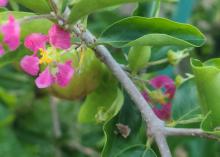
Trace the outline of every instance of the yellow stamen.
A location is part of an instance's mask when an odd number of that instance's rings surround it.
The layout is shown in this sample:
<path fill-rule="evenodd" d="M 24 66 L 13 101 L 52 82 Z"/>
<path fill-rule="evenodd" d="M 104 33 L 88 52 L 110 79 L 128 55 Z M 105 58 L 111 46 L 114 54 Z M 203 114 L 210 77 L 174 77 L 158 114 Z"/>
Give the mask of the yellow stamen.
<path fill-rule="evenodd" d="M 50 64 L 53 60 L 52 59 L 48 57 L 48 52 L 46 50 L 40 49 L 39 48 L 40 54 L 42 57 L 40 59 L 39 64 L 44 64 L 42 63 Z"/>

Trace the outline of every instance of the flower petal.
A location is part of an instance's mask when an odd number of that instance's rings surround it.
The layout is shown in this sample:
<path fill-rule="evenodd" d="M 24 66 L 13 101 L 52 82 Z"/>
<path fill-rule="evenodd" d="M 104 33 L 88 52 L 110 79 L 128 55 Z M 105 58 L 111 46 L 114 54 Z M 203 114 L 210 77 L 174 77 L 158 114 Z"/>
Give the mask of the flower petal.
<path fill-rule="evenodd" d="M 172 105 L 173 104 L 169 103 L 165 105 L 163 105 L 161 109 L 159 109 L 155 106 L 156 107 L 153 107 L 154 114 L 155 113 L 158 117 L 159 118 L 162 120 L 169 120 L 171 117 L 171 109 Z"/>
<path fill-rule="evenodd" d="M 20 43 L 20 26 L 18 22 L 17 21 L 16 22 L 14 17 L 10 15 L 9 18 L 8 23 L 7 23 L 3 25 L 2 24 L 1 30 L 4 36 L 3 42 L 8 45 L 9 49 L 12 51 L 16 50 L 19 47 Z"/>
<path fill-rule="evenodd" d="M 3 47 L 0 43 L 0 56 L 2 56 L 5 52 Z"/>
<path fill-rule="evenodd" d="M 38 88 L 46 88 L 50 86 L 51 86 L 54 81 L 52 80 L 54 80 L 52 74 L 50 72 L 48 67 L 41 73 L 40 73 L 38 77 L 35 81 L 36 84 Z"/>
<path fill-rule="evenodd" d="M 21 68 L 27 73 L 30 75 L 35 76 L 38 74 L 39 70 L 39 58 L 35 56 L 24 56 L 20 63 Z"/>
<path fill-rule="evenodd" d="M 56 80 L 59 86 L 60 85 L 62 87 L 64 87 L 68 85 L 71 79 L 74 74 L 74 70 L 71 65 L 71 61 L 68 61 L 64 64 L 59 64 L 58 67 L 58 71 L 56 75 Z"/>
<path fill-rule="evenodd" d="M 63 49 L 67 49 L 70 48 L 71 44 L 71 34 L 67 31 L 66 31 L 57 25 L 53 25 L 49 31 L 49 40 L 50 44 L 57 48 Z"/>
<path fill-rule="evenodd" d="M 8 1 L 9 0 L 0 0 L 0 7 L 5 7 L 7 5 Z"/>
<path fill-rule="evenodd" d="M 150 80 L 150 84 L 155 88 L 157 89 L 161 88 L 165 88 L 165 94 L 168 94 L 169 95 L 169 99 L 173 98 L 173 97 L 175 93 L 176 89 L 174 82 L 171 78 L 165 75 L 159 75 L 161 76 L 154 77 L 154 78 Z"/>
<path fill-rule="evenodd" d="M 40 48 L 46 49 L 45 48 L 45 46 L 48 41 L 48 37 L 49 36 L 38 33 L 32 33 L 34 34 L 29 34 L 31 35 L 27 36 L 24 43 L 25 47 L 36 53 Z"/>

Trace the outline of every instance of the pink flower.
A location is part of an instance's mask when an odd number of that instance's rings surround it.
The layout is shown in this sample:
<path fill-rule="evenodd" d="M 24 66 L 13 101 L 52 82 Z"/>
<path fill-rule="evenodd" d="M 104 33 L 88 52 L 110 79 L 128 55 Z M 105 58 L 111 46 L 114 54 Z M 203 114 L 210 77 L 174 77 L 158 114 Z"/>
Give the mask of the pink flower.
<path fill-rule="evenodd" d="M 49 40 L 50 44 L 57 48 L 62 49 L 67 49 L 71 47 L 71 36 L 69 32 L 67 31 L 66 31 L 57 25 L 53 25 L 49 31 Z"/>
<path fill-rule="evenodd" d="M 146 100 L 147 101 L 153 105 L 153 110 L 158 117 L 163 120 L 169 120 L 171 115 L 171 108 L 172 106 L 171 102 L 170 102 L 173 97 L 175 93 L 176 89 L 174 82 L 172 79 L 165 75 L 161 75 L 154 78 L 149 81 L 151 86 L 157 90 L 159 89 L 160 90 L 163 92 L 163 97 L 167 97 L 167 99 L 162 101 L 156 100 L 156 103 L 154 99 L 153 101 L 150 96 L 146 91 L 142 92 L 142 94 Z M 158 95 L 159 98 L 162 95 Z M 164 103 L 161 103 L 162 102 Z"/>
<path fill-rule="evenodd" d="M 0 43 L 0 56 L 2 56 L 5 52 L 3 47 Z"/>
<path fill-rule="evenodd" d="M 74 70 L 71 65 L 73 63 L 70 61 L 68 61 L 64 64 L 59 64 L 58 67 L 58 71 L 56 75 L 56 79 L 58 84 L 62 87 L 64 87 L 68 85 L 71 79 L 74 74 Z"/>
<path fill-rule="evenodd" d="M 38 75 L 39 71 L 39 58 L 35 56 L 24 56 L 20 63 L 21 68 L 27 73 L 32 76 L 34 76 Z"/>
<path fill-rule="evenodd" d="M 8 1 L 9 0 L 0 0 L 0 7 L 5 7 L 7 5 Z"/>
<path fill-rule="evenodd" d="M 47 67 L 43 72 L 39 74 L 38 78 L 35 80 L 35 82 L 38 88 L 46 88 L 52 85 L 54 81 L 53 81 L 54 79 L 52 75 L 49 70 L 49 67 Z"/>
<path fill-rule="evenodd" d="M 176 88 L 173 80 L 167 76 L 165 75 L 161 75 L 159 76 L 158 76 L 150 80 L 150 84 L 155 88 L 158 89 L 162 88 L 166 91 L 163 92 L 168 95 L 169 99 L 172 99 L 175 93 Z"/>
<path fill-rule="evenodd" d="M 3 33 L 4 37 L 3 42 L 8 46 L 11 51 L 13 51 L 17 49 L 19 47 L 20 43 L 19 38 L 20 40 L 20 27 L 18 22 L 16 21 L 15 20 L 13 16 L 9 16 L 9 22 L 3 25 L 2 24 L 1 31 Z"/>
<path fill-rule="evenodd" d="M 170 103 L 167 104 L 162 106 L 162 108 L 159 108 L 155 106 L 154 108 L 153 106 L 153 110 L 156 115 L 162 120 L 169 120 L 171 116 L 171 110 L 172 104 Z"/>
<path fill-rule="evenodd" d="M 24 43 L 25 47 L 29 49 L 35 53 L 41 48 L 45 49 L 46 44 L 48 41 L 48 37 L 49 36 L 38 33 L 34 33 L 26 37 L 25 41 Z"/>

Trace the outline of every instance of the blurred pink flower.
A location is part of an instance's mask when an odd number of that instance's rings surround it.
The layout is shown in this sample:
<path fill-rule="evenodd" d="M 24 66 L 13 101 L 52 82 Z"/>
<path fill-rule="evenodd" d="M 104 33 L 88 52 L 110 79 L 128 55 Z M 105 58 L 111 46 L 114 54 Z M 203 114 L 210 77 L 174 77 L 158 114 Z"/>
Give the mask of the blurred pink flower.
<path fill-rule="evenodd" d="M 151 86 L 156 90 L 160 89 L 163 93 L 164 97 L 168 97 L 167 98 L 165 101 L 164 99 L 164 103 L 160 103 L 163 102 L 163 101 L 152 101 L 149 95 L 146 91 L 142 92 L 142 94 L 146 100 L 147 101 L 153 105 L 153 110 L 158 117 L 162 120 L 169 120 L 171 117 L 171 110 L 172 106 L 171 102 L 170 102 L 173 97 L 175 93 L 176 89 L 174 82 L 172 79 L 165 75 L 162 75 L 155 77 L 149 81 Z"/>
<path fill-rule="evenodd" d="M 39 72 L 40 68 L 39 67 L 39 58 L 35 56 L 27 56 L 27 55 L 23 57 L 20 63 L 21 68 L 27 73 L 32 76 L 37 76 Z"/>
<path fill-rule="evenodd" d="M 46 44 L 48 41 L 48 37 L 49 36 L 38 33 L 35 33 L 31 34 L 25 38 L 25 42 L 24 43 L 25 47 L 29 49 L 35 53 L 37 53 L 38 50 L 42 48 L 45 49 Z"/>
<path fill-rule="evenodd" d="M 57 48 L 62 49 L 66 49 L 70 48 L 71 44 L 71 34 L 67 31 L 66 31 L 57 25 L 53 25 L 49 31 L 48 36 L 49 34 L 49 40 L 50 44 Z"/>
<path fill-rule="evenodd" d="M 0 0 L 0 7 L 5 7 L 7 5 L 8 1 L 9 0 Z"/>
<path fill-rule="evenodd" d="M 68 61 L 64 64 L 59 64 L 58 67 L 58 71 L 56 75 L 56 80 L 59 86 L 60 85 L 62 87 L 64 87 L 68 85 L 71 79 L 74 74 L 74 70 L 71 65 L 73 63 L 70 61 Z"/>
<path fill-rule="evenodd" d="M 10 15 L 9 18 L 8 22 L 7 23 L 2 25 L 1 27 L 1 31 L 4 37 L 3 38 L 3 42 L 8 46 L 11 51 L 13 51 L 17 49 L 19 47 L 20 43 L 20 26 L 18 22 L 16 21 L 14 17 Z"/>
<path fill-rule="evenodd" d="M 71 38 L 70 33 L 64 30 L 57 25 L 53 25 L 49 31 L 49 36 L 38 33 L 34 33 L 27 36 L 24 43 L 25 47 L 29 49 L 34 52 L 33 56 L 24 56 L 20 63 L 21 68 L 27 73 L 32 76 L 36 76 L 39 74 L 35 82 L 38 88 L 46 88 L 50 86 L 54 83 L 57 83 L 59 86 L 64 87 L 68 85 L 71 79 L 74 74 L 74 69 L 71 64 L 73 63 L 70 61 L 66 61 L 66 63 L 60 63 L 59 59 L 57 62 L 57 60 L 59 53 L 56 52 L 56 48 L 62 49 L 66 49 L 70 47 L 71 45 Z M 46 49 L 46 45 L 48 40 L 52 47 L 53 47 L 52 52 L 47 52 Z M 44 64 L 47 66 L 46 67 L 43 72 L 42 71 L 39 75 L 40 68 L 39 69 L 40 64 Z M 37 53 L 40 52 L 40 58 L 37 57 Z M 58 73 L 54 74 L 50 71 L 58 71 L 56 72 Z M 52 54 L 54 53 L 58 53 L 56 55 Z"/>
<path fill-rule="evenodd" d="M 54 79 L 52 75 L 49 70 L 49 67 L 47 67 L 43 72 L 39 74 L 39 75 L 35 81 L 36 84 L 38 88 L 46 88 L 50 86 L 51 86 L 54 81 L 53 81 Z"/>

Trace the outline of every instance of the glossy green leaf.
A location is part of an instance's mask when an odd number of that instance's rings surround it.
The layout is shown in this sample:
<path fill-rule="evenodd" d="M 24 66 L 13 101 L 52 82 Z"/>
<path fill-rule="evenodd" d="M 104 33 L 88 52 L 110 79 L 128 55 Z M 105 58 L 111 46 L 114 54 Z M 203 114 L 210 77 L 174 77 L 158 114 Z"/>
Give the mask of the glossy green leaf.
<path fill-rule="evenodd" d="M 30 0 L 15 0 L 16 2 L 29 9 L 37 13 L 49 13 L 51 10 L 48 4 L 47 0 L 36 0 L 38 1 Z"/>
<path fill-rule="evenodd" d="M 98 39 L 99 43 L 113 45 L 111 46 L 117 47 L 140 46 L 162 46 L 173 45 L 183 47 L 198 47 L 203 45 L 205 41 L 205 36 L 195 27 L 191 25 L 187 24 L 178 23 L 167 19 L 161 18 L 151 18 L 139 17 L 135 16 L 133 17 L 129 17 L 116 22 L 107 28 L 102 34 L 99 40 Z"/>
<path fill-rule="evenodd" d="M 105 143 L 104 148 L 102 152 L 102 157 L 114 157 L 118 155 L 123 150 L 127 148 L 132 145 L 141 144 L 146 140 L 145 134 L 145 130 L 143 134 L 142 121 L 141 114 L 131 100 L 127 97 L 125 100 L 124 106 L 123 107 L 117 116 L 113 118 L 109 121 L 105 123 L 104 127 L 105 137 Z M 120 127 L 117 127 L 117 125 L 121 125 L 124 126 L 125 130 L 124 131 L 120 131 Z"/>
<path fill-rule="evenodd" d="M 153 150 L 148 148 L 147 149 L 145 145 L 136 145 L 134 146 L 128 147 L 128 148 L 124 150 L 119 154 L 115 157 L 157 157 Z"/>
<path fill-rule="evenodd" d="M 97 90 L 92 93 L 88 95 L 80 110 L 78 117 L 79 122 L 84 123 L 97 123 L 104 122 L 110 119 L 116 115 L 120 110 L 123 104 L 124 99 L 123 94 L 120 89 L 117 88 L 117 85 L 108 84 L 107 86 L 100 86 Z"/>
<path fill-rule="evenodd" d="M 196 87 L 194 80 L 194 78 L 191 78 L 182 83 L 180 87 L 177 88 L 175 95 L 172 101 L 172 118 L 175 120 L 185 120 L 191 118 L 193 118 L 197 116 L 201 113 L 200 108 L 199 99 Z"/>
<path fill-rule="evenodd" d="M 83 17 L 100 9 L 101 9 L 113 6 L 118 5 L 125 3 L 139 2 L 148 1 L 146 0 L 76 0 L 73 4 L 72 10 L 69 18 L 69 22 L 72 23 L 76 22 L 78 20 Z"/>
<path fill-rule="evenodd" d="M 46 19 L 37 19 L 35 20 L 29 21 L 25 23 L 22 23 L 21 28 L 21 40 L 22 40 L 28 35 L 32 33 L 42 33 L 47 34 L 48 31 L 52 24 L 52 22 Z M 0 23 L 3 23 L 7 21 L 9 15 L 13 15 L 16 19 L 21 19 L 21 18 L 30 16 L 34 16 L 36 14 L 24 12 L 9 11 L 7 12 L 1 12 L 0 15 Z"/>
<path fill-rule="evenodd" d="M 151 47 L 147 46 L 133 46 L 135 47 L 131 47 L 131 48 L 128 55 L 128 65 L 130 69 L 134 72 L 136 72 L 141 69 L 147 66 L 149 59 L 150 61 L 151 53 Z"/>
<path fill-rule="evenodd" d="M 198 60 L 194 59 L 191 60 L 191 65 L 194 73 L 198 91 L 201 103 L 201 107 L 204 114 L 206 116 L 209 112 L 210 114 L 209 120 L 212 124 L 212 128 L 216 128 L 220 126 L 220 106 L 219 102 L 220 94 L 220 59 L 218 58 L 216 59 L 212 59 L 208 61 L 203 63 Z"/>

